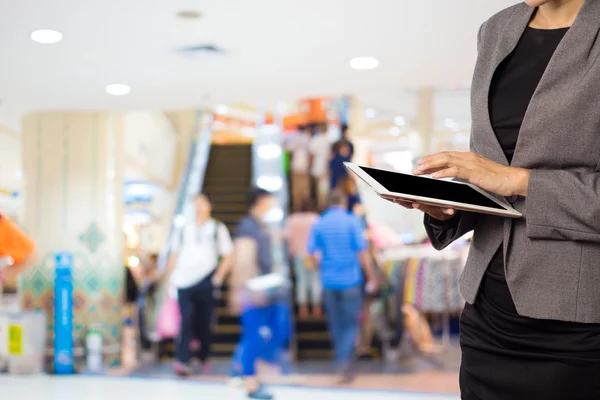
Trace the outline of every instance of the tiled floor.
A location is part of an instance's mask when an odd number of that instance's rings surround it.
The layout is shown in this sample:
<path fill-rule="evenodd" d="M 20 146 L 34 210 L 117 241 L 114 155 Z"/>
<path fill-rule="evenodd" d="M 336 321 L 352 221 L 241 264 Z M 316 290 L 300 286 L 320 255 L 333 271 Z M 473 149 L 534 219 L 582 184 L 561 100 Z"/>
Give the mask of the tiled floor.
<path fill-rule="evenodd" d="M 415 355 L 388 365 L 380 361 L 359 362 L 355 364 L 355 370 L 357 377 L 350 387 L 355 389 L 372 390 L 384 390 L 407 391 L 425 393 L 459 394 L 458 373 L 460 361 L 460 348 L 454 343 L 447 348 L 445 368 L 441 368 L 437 356 L 433 358 Z M 330 362 L 308 362 L 304 361 L 296 364 L 294 368 L 298 376 L 290 382 L 288 379 L 280 377 L 278 373 L 273 373 L 271 369 L 259 369 L 266 382 L 279 384 L 283 383 L 292 384 L 300 387 L 337 388 L 338 378 L 332 374 L 332 367 Z M 112 375 L 149 378 L 173 379 L 173 374 L 170 362 L 157 365 L 143 365 L 129 371 L 112 371 Z M 192 381 L 215 382 L 226 382 L 231 361 L 214 361 L 212 374 L 206 375 L 198 375 L 187 379 Z"/>
<path fill-rule="evenodd" d="M 453 369 L 446 371 L 435 370 L 431 368 L 410 368 L 406 366 L 386 369 L 382 368 L 376 363 L 360 363 L 355 381 L 347 387 L 356 389 L 406 391 L 413 391 L 425 393 L 438 393 L 455 394 L 459 393 L 457 372 Z M 268 383 L 293 385 L 303 387 L 338 388 L 338 377 L 331 374 L 331 368 L 328 363 L 303 363 L 296 366 L 297 374 L 289 379 L 272 372 L 265 368 L 259 368 L 264 379 Z M 138 378 L 169 379 L 174 379 L 170 363 L 154 366 L 144 366 L 131 371 L 115 370 L 109 373 L 114 376 L 126 376 Z M 226 382 L 227 368 L 228 364 L 215 363 L 213 373 L 209 375 L 198 375 L 186 379 L 191 381 L 202 382 Z"/>
<path fill-rule="evenodd" d="M 0 376 L 0 386 L 3 399 L 83 400 L 152 400 L 157 399 L 198 400 L 196 399 L 213 400 L 245 399 L 243 390 L 231 388 L 221 383 L 165 379 L 98 377 L 56 377 L 42 376 L 16 377 Z M 312 400 L 362 400 L 366 398 L 373 400 L 459 400 L 459 395 L 414 393 L 407 391 L 385 391 L 379 390 L 288 387 L 272 387 L 277 399 L 290 400 L 305 400 L 308 396 Z"/>

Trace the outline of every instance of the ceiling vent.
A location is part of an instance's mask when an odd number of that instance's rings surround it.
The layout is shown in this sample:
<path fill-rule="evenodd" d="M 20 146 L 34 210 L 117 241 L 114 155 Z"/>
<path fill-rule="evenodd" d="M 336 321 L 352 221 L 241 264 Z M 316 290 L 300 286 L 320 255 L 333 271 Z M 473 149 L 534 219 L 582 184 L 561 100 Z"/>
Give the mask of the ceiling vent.
<path fill-rule="evenodd" d="M 211 44 L 199 44 L 195 45 L 184 46 L 176 49 L 177 53 L 190 58 L 196 58 L 213 56 L 222 55 L 225 53 L 223 49 Z"/>

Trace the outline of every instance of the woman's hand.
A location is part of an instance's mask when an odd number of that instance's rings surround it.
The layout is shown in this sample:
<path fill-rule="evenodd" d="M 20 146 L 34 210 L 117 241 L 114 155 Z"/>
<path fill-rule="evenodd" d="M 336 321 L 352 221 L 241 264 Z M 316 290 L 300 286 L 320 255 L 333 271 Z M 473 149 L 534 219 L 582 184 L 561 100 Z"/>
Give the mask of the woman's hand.
<path fill-rule="evenodd" d="M 431 217 L 437 220 L 442 221 L 446 221 L 453 217 L 456 213 L 455 209 L 449 208 L 444 208 L 433 206 L 426 205 L 415 202 L 409 202 L 401 200 L 394 200 L 394 203 L 398 204 L 405 208 L 410 209 L 414 209 L 419 210 L 427 214 Z"/>
<path fill-rule="evenodd" d="M 504 166 L 472 152 L 442 152 L 425 157 L 418 162 L 418 167 L 412 172 L 416 175 L 424 175 L 431 174 L 433 178 L 439 179 L 444 178 L 459 178 L 490 192 L 503 196 L 519 195 L 523 196 L 527 195 L 530 170 Z"/>

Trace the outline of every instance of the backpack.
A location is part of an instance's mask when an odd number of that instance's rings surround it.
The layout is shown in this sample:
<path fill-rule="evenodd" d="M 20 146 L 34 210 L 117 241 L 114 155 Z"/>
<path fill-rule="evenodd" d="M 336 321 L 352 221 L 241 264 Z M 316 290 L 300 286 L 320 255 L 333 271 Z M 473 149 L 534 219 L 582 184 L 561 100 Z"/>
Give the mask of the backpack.
<path fill-rule="evenodd" d="M 217 255 L 217 262 L 218 264 L 221 260 L 221 256 L 219 253 L 219 230 L 223 225 L 227 230 L 227 228 L 222 222 L 218 220 L 213 218 L 213 220 L 215 223 L 215 227 L 213 235 L 213 240 L 215 247 L 215 252 Z M 184 242 L 184 238 L 185 228 L 181 228 L 178 234 L 179 236 L 178 241 L 180 245 L 180 249 Z"/>

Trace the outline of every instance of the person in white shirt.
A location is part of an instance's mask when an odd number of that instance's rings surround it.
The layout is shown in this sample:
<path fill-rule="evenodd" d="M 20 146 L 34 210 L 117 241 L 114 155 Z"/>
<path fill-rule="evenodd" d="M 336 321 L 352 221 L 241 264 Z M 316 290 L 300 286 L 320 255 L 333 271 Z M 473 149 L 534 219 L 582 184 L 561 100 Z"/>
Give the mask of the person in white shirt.
<path fill-rule="evenodd" d="M 181 314 L 181 328 L 176 347 L 176 360 L 173 367 L 177 374 L 185 376 L 193 373 L 189 365 L 192 339 L 200 340 L 198 357 L 203 367 L 203 372 L 208 372 L 210 368 L 208 361 L 212 336 L 212 321 L 215 302 L 214 294 L 215 288 L 223 283 L 233 261 L 233 243 L 227 227 L 222 223 L 212 218 L 212 204 L 208 193 L 199 193 L 195 199 L 196 218 L 194 222 L 183 227 L 179 234 L 176 234 L 171 247 L 171 255 L 169 259 L 170 281 L 177 289 L 178 300 Z"/>
<path fill-rule="evenodd" d="M 331 153 L 331 142 L 325 130 L 320 126 L 318 130 L 311 139 L 309 145 L 309 150 L 312 157 L 312 161 L 311 174 L 316 197 L 317 204 L 320 211 L 324 211 L 327 207 L 327 202 L 329 191 L 329 185 L 328 170 Z"/>
<path fill-rule="evenodd" d="M 302 126 L 298 128 L 298 134 L 292 138 L 288 146 L 288 150 L 292 153 L 291 166 L 292 206 L 296 208 L 300 207 L 304 200 L 310 196 L 310 156 L 309 145 L 311 138 L 306 128 Z"/>

